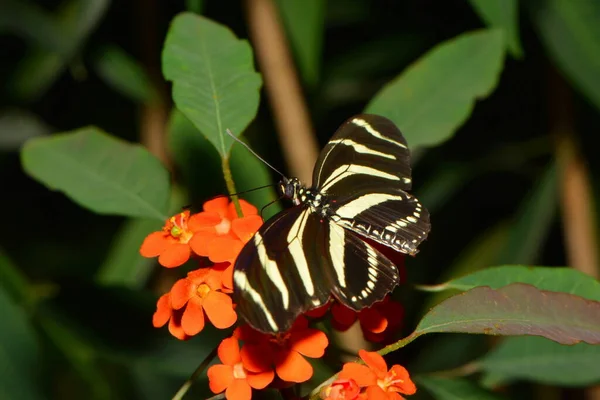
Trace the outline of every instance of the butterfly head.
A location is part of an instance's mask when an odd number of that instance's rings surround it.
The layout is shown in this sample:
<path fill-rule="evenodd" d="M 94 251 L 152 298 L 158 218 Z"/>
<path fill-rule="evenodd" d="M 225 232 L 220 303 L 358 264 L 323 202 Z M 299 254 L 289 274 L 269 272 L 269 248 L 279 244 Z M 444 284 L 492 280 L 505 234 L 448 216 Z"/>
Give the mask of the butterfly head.
<path fill-rule="evenodd" d="M 289 179 L 284 177 L 282 181 L 280 181 L 278 189 L 280 193 L 283 197 L 290 199 L 297 204 L 299 195 L 303 186 L 298 178 L 291 178 Z"/>

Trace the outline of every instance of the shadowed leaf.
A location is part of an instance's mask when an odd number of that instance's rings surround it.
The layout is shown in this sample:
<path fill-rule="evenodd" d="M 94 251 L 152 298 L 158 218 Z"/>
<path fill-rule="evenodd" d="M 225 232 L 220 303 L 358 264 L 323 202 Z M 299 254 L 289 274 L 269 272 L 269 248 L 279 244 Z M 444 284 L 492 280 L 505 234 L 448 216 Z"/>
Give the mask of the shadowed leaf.
<path fill-rule="evenodd" d="M 465 379 L 452 379 L 424 376 L 416 376 L 415 381 L 418 387 L 422 387 L 434 395 L 436 400 L 495 400 L 502 399 L 503 397 L 485 390 L 474 383 Z"/>
<path fill-rule="evenodd" d="M 518 5 L 517 0 L 470 0 L 471 5 L 488 26 L 503 29 L 505 33 L 506 41 L 506 45 L 512 56 L 518 58 L 522 58 L 523 52 L 519 37 L 519 24 Z"/>

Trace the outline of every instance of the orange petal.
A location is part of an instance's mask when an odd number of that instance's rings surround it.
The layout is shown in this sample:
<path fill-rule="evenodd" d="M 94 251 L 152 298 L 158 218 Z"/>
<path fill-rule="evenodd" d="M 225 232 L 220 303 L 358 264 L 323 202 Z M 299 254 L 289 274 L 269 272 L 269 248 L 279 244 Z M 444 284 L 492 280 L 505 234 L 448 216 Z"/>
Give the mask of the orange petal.
<path fill-rule="evenodd" d="M 208 318 L 215 327 L 219 329 L 223 329 L 231 327 L 237 321 L 237 315 L 233 309 L 233 304 L 230 296 L 220 292 L 212 291 L 206 296 L 202 304 Z"/>
<path fill-rule="evenodd" d="M 202 304 L 201 300 L 197 297 L 192 297 L 188 303 L 183 314 L 181 324 L 186 334 L 192 336 L 198 333 L 203 330 L 205 324 L 204 317 L 204 313 L 202 308 Z"/>
<path fill-rule="evenodd" d="M 218 356 L 222 363 L 232 366 L 240 362 L 241 362 L 240 351 L 238 340 L 234 338 L 227 338 L 223 339 L 218 348 Z"/>
<path fill-rule="evenodd" d="M 415 385 L 411 379 L 407 370 L 403 366 L 399 365 L 395 365 L 390 369 L 390 373 L 394 375 L 394 380 L 400 380 L 403 382 L 394 384 L 393 387 L 399 392 L 403 394 L 410 395 L 414 394 L 417 390 Z"/>
<path fill-rule="evenodd" d="M 174 238 L 162 231 L 158 231 L 150 234 L 145 238 L 140 248 L 140 254 L 144 257 L 154 257 L 158 256 L 171 244 L 175 242 Z"/>
<path fill-rule="evenodd" d="M 236 240 L 229 237 L 224 236 L 220 236 L 213 239 L 210 243 L 209 253 L 208 256 L 211 261 L 217 263 L 232 260 L 230 259 L 235 259 L 243 247 L 243 243 L 239 240 Z"/>
<path fill-rule="evenodd" d="M 232 383 L 228 387 L 225 394 L 227 400 L 250 400 L 252 396 L 252 392 L 251 388 L 248 383 L 245 379 L 233 379 Z"/>
<path fill-rule="evenodd" d="M 259 373 L 272 370 L 273 360 L 273 354 L 271 348 L 263 344 L 254 344 L 246 342 L 242 348 L 240 354 L 244 368 L 253 373 Z"/>
<path fill-rule="evenodd" d="M 212 366 L 207 370 L 207 374 L 209 381 L 209 387 L 214 394 L 219 393 L 223 391 L 230 386 L 233 380 L 233 366 L 217 364 Z"/>
<path fill-rule="evenodd" d="M 382 356 L 375 352 L 370 352 L 363 350 L 359 350 L 358 354 L 361 359 L 376 373 L 387 373 L 387 364 Z"/>
<path fill-rule="evenodd" d="M 194 252 L 198 255 L 206 257 L 209 253 L 212 240 L 217 237 L 215 232 L 199 231 L 194 233 L 188 244 Z"/>
<path fill-rule="evenodd" d="M 237 237 L 244 243 L 248 242 L 251 238 L 256 232 L 263 223 L 263 221 L 261 217 L 257 215 L 252 215 L 236 219 L 233 220 L 231 228 Z"/>
<path fill-rule="evenodd" d="M 189 258 L 191 253 L 190 248 L 188 244 L 178 243 L 173 243 L 166 248 L 160 255 L 158 260 L 161 265 L 168 268 L 172 268 L 177 267 L 187 262 Z"/>
<path fill-rule="evenodd" d="M 205 202 L 203 206 L 203 210 L 207 212 L 212 212 L 216 213 L 222 218 L 226 217 L 228 209 L 229 201 L 229 197 L 222 196 Z"/>
<path fill-rule="evenodd" d="M 388 400 L 388 393 L 387 393 L 377 385 L 372 385 L 374 386 L 369 386 L 366 390 L 367 399 L 372 400 Z"/>
<path fill-rule="evenodd" d="M 170 297 L 169 293 L 163 295 L 158 299 L 157 304 L 157 309 L 153 316 L 153 327 L 158 328 L 164 326 L 168 321 L 170 319 L 172 312 Z"/>
<path fill-rule="evenodd" d="M 212 212 L 201 212 L 191 216 L 188 221 L 188 230 L 192 232 L 203 231 L 214 232 L 214 227 L 221 222 L 221 218 L 218 213 Z"/>
<path fill-rule="evenodd" d="M 170 292 L 171 298 L 171 306 L 175 309 L 180 309 L 195 295 L 196 287 L 197 285 L 193 284 L 191 280 L 187 278 L 184 278 L 177 281 L 172 287 Z"/>
<path fill-rule="evenodd" d="M 323 317 L 329 310 L 332 303 L 328 302 L 326 304 L 310 310 L 304 313 L 305 316 L 312 318 L 319 318 Z"/>
<path fill-rule="evenodd" d="M 181 324 L 181 313 L 175 312 L 172 316 L 169 322 L 168 329 L 171 334 L 175 337 L 181 340 L 186 340 L 190 338 L 185 332 Z"/>
<path fill-rule="evenodd" d="M 310 363 L 295 351 L 282 351 L 276 355 L 276 373 L 284 381 L 300 383 L 309 380 L 313 374 L 313 369 Z"/>
<path fill-rule="evenodd" d="M 344 364 L 342 371 L 339 373 L 338 378 L 341 379 L 351 379 L 355 380 L 357 384 L 361 387 L 365 387 L 370 385 L 377 384 L 377 378 L 375 374 L 371 371 L 369 367 L 359 364 L 353 362 L 349 362 Z"/>
<path fill-rule="evenodd" d="M 359 313 L 359 317 L 361 328 L 365 331 L 376 333 L 381 333 L 387 328 L 388 324 L 388 320 L 375 308 L 366 308 Z"/>
<path fill-rule="evenodd" d="M 344 331 L 350 328 L 357 318 L 357 313 L 349 308 L 335 301 L 331 308 L 332 318 L 332 324 L 336 330 Z"/>
<path fill-rule="evenodd" d="M 257 208 L 241 198 L 239 201 L 242 212 L 242 217 L 244 217 L 257 214 Z M 239 217 L 235 208 L 235 205 L 232 201 L 228 206 L 226 217 L 231 220 L 237 219 Z"/>
<path fill-rule="evenodd" d="M 247 372 L 247 381 L 250 386 L 255 389 L 263 389 L 273 381 L 274 377 L 274 370 L 270 370 L 265 372 L 259 373 L 253 373 Z"/>
<path fill-rule="evenodd" d="M 328 345 L 328 339 L 324 332 L 316 329 L 307 329 L 297 332 L 293 332 L 291 335 L 290 342 L 291 348 L 296 351 L 305 356 L 313 358 L 319 358 L 324 355 L 325 349 Z"/>

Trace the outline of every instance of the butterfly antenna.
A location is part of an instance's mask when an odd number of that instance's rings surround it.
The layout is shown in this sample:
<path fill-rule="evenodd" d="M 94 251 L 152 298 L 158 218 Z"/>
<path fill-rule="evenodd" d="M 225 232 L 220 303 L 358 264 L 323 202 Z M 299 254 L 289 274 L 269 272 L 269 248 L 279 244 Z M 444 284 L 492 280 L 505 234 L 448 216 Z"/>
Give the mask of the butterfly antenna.
<path fill-rule="evenodd" d="M 283 177 L 286 178 L 286 176 L 266 161 L 255 152 L 245 143 L 235 136 L 233 134 L 229 129 L 226 129 L 226 133 L 235 141 L 241 144 L 242 145 L 251 153 L 266 165 Z"/>
<path fill-rule="evenodd" d="M 260 214 L 261 218 L 263 218 L 264 220 L 263 214 L 264 210 L 269 206 L 273 204 L 278 201 L 279 201 L 284 197 L 282 196 L 270 202 L 261 208 Z"/>

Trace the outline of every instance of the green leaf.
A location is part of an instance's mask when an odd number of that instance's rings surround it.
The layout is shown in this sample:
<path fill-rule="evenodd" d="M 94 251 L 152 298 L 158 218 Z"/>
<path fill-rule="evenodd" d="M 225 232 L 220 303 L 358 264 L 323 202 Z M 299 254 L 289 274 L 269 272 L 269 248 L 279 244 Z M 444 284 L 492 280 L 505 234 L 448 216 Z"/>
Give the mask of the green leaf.
<path fill-rule="evenodd" d="M 9 258 L 0 247 L 0 289 L 4 289 L 9 296 L 16 302 L 22 304 L 28 304 L 31 299 L 31 295 L 29 285 L 27 278 Z"/>
<path fill-rule="evenodd" d="M 542 248 L 547 235 L 558 210 L 558 195 L 559 191 L 557 169 L 556 164 L 552 162 L 521 206 L 514 219 L 514 223 L 510 230 L 506 244 L 496 259 L 495 264 L 511 264 L 515 263 L 526 264 L 534 264 Z"/>
<path fill-rule="evenodd" d="M 187 12 L 178 15 L 173 21 L 168 33 L 162 57 L 164 77 L 173 82 L 173 97 L 178 109 L 201 131 L 215 147 L 223 158 L 228 157 L 233 141 L 226 133 L 226 129 L 230 129 L 234 135 L 239 136 L 256 115 L 259 103 L 259 90 L 262 82 L 259 74 L 255 72 L 251 48 L 247 41 L 237 39 L 229 29 L 206 18 Z"/>
<path fill-rule="evenodd" d="M 26 143 L 21 153 L 21 160 L 23 167 L 28 174 L 51 189 L 62 191 L 75 202 L 97 213 L 152 218 L 164 221 L 169 193 L 169 174 L 158 160 L 140 145 L 128 143 L 111 136 L 94 127 L 86 127 L 75 131 L 54 135 L 50 137 L 32 139 Z"/>
<path fill-rule="evenodd" d="M 15 304 L 0 285 L 0 312 L 2 316 L 2 329 L 0 329 L 0 373 L 0 398 L 10 400 L 35 400 L 43 398 L 39 385 L 41 378 L 39 373 L 40 359 L 40 349 L 33 329 L 23 309 Z"/>
<path fill-rule="evenodd" d="M 598 360 L 600 360 L 600 346 L 583 343 L 567 346 L 539 337 L 526 337 L 510 337 L 481 359 L 477 363 L 484 371 L 502 377 L 503 381 L 517 379 L 533 380 L 538 382 L 562 386 L 586 386 L 600 381 L 600 368 L 598 368 Z"/>
<path fill-rule="evenodd" d="M 517 0 L 470 0 L 471 5 L 486 24 L 490 26 L 504 30 L 506 39 L 506 45 L 512 56 L 516 58 L 522 58 L 523 52 L 519 37 L 519 25 L 518 4 Z"/>
<path fill-rule="evenodd" d="M 495 335 L 527 335 L 542 336 L 563 344 L 574 344 L 582 341 L 591 344 L 600 344 L 600 302 L 592 301 L 568 293 L 543 291 L 531 285 L 516 283 L 495 290 L 489 287 L 477 287 L 448 299 L 436 306 L 421 320 L 412 336 L 416 337 L 426 333 L 443 332 L 456 332 Z"/>
<path fill-rule="evenodd" d="M 318 80 L 319 73 L 325 22 L 324 20 L 326 1 L 320 0 L 289 1 L 285 0 L 279 0 L 276 2 L 292 48 L 295 54 L 299 69 L 305 82 L 309 85 L 314 85 Z"/>
<path fill-rule="evenodd" d="M 402 131 L 411 147 L 438 145 L 451 137 L 456 130 L 466 121 L 472 110 L 477 99 L 483 98 L 490 94 L 497 84 L 503 63 L 504 55 L 504 44 L 502 30 L 491 29 L 462 34 L 458 37 L 440 44 L 410 66 L 397 78 L 384 87 L 367 106 L 366 112 L 382 115 L 391 119 Z"/>
<path fill-rule="evenodd" d="M 514 283 L 524 283 L 532 285 L 542 290 L 570 293 L 591 300 L 600 301 L 600 282 L 586 274 L 571 268 L 563 267 L 537 267 L 515 266 L 500 266 L 482 270 L 466 276 L 452 280 L 443 284 L 430 287 L 435 290 L 457 289 L 463 291 L 479 286 L 488 286 L 495 289 Z"/>
<path fill-rule="evenodd" d="M 160 230 L 164 223 L 153 219 L 132 218 L 125 221 L 113 240 L 113 243 L 102 265 L 98 270 L 96 277 L 98 283 L 104 285 L 118 285 L 140 289 L 146 284 L 156 264 L 156 259 L 142 257 L 138 251 L 143 241 L 151 232 Z M 182 211 L 182 207 L 186 205 L 185 195 L 175 187 L 171 196 L 169 216 Z"/>
<path fill-rule="evenodd" d="M 96 27 L 104 15 L 109 5 L 109 0 L 72 0 L 64 3 L 53 17 L 55 25 L 60 28 L 61 36 L 57 45 L 60 50 L 36 47 L 22 61 L 12 77 L 8 80 L 10 84 L 9 90 L 24 101 L 33 101 L 40 97 L 63 72 L 68 64 L 81 48 L 91 33 Z"/>
<path fill-rule="evenodd" d="M 11 109 L 2 112 L 0 115 L 0 149 L 7 150 L 17 150 L 29 139 L 40 136 L 44 136 L 50 133 L 50 129 L 37 115 L 25 110 L 15 109 Z"/>
<path fill-rule="evenodd" d="M 193 12 L 197 14 L 201 14 L 204 8 L 204 0 L 185 0 L 185 7 L 187 11 Z"/>
<path fill-rule="evenodd" d="M 436 400 L 493 400 L 502 399 L 503 397 L 497 394 L 488 391 L 478 386 L 474 383 L 465 379 L 451 379 L 427 376 L 416 376 L 415 381 L 418 387 L 423 387 L 433 395 Z"/>
<path fill-rule="evenodd" d="M 107 46 L 101 50 L 95 61 L 95 68 L 99 76 L 110 86 L 115 90 L 134 101 L 142 103 L 149 103 L 156 102 L 159 98 L 157 92 L 142 65 L 130 55 L 120 48 L 116 46 Z"/>
<path fill-rule="evenodd" d="M 585 95 L 600 109 L 600 59 L 600 23 L 600 3 L 595 0 L 566 1 L 562 0 L 540 0 L 528 2 L 534 22 L 540 34 L 542 41 L 553 60 L 579 90 Z"/>

